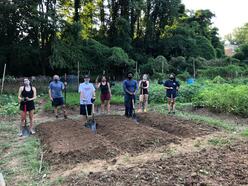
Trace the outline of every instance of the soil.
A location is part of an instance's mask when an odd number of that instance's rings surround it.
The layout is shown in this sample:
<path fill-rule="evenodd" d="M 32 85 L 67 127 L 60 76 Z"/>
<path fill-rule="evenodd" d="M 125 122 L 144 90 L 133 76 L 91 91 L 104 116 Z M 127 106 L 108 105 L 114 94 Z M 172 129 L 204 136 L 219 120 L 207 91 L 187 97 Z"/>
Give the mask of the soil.
<path fill-rule="evenodd" d="M 141 113 L 137 115 L 138 119 L 138 121 L 142 123 L 144 125 L 155 128 L 160 130 L 165 131 L 176 136 L 186 138 L 193 138 L 195 137 L 209 134 L 218 130 L 218 128 L 214 127 L 209 127 L 208 125 L 197 122 L 193 122 L 189 120 L 186 120 L 175 117 L 176 116 L 165 115 L 153 112 L 148 112 L 150 113 Z"/>
<path fill-rule="evenodd" d="M 77 175 L 72 175 L 68 177 L 64 185 L 186 185 L 190 186 L 195 185 L 203 185 L 201 186 L 210 185 L 248 185 L 248 143 L 246 140 L 245 142 L 226 146 L 222 148 L 212 148 L 207 150 L 205 149 L 199 152 L 173 156 L 166 159 L 141 164 L 135 167 L 122 168 L 116 171 L 108 171 L 93 173 L 86 175 L 79 176 Z"/>
<path fill-rule="evenodd" d="M 159 147 L 168 145 L 172 143 L 180 143 L 181 137 L 188 137 L 204 135 L 216 131 L 215 128 L 198 124 L 191 121 L 183 121 L 173 117 L 169 117 L 153 113 L 139 115 L 139 124 L 136 124 L 133 119 L 122 116 L 114 115 L 104 115 L 95 117 L 98 125 L 97 134 L 93 134 L 88 128 L 85 128 L 82 121 L 72 120 L 57 120 L 41 124 L 36 127 L 37 133 L 43 145 L 44 151 L 44 159 L 52 165 L 64 163 L 65 164 L 71 164 L 93 160 L 105 159 L 106 160 L 113 158 L 121 154 L 127 153 L 133 156 L 148 151 L 152 151 Z M 153 124 L 153 119 L 155 118 L 155 124 Z M 172 130 L 168 130 L 170 126 Z"/>

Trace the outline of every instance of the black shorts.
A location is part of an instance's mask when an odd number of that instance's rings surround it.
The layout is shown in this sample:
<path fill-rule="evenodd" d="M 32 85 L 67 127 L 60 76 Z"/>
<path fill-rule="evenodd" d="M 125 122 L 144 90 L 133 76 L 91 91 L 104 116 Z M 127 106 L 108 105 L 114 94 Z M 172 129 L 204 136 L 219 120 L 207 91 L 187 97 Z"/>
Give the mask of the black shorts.
<path fill-rule="evenodd" d="M 177 93 L 171 92 L 167 92 L 166 95 L 167 98 L 171 98 L 175 99 L 177 97 Z"/>
<path fill-rule="evenodd" d="M 64 105 L 64 101 L 62 96 L 61 98 L 53 98 L 52 105 L 53 107 L 62 106 Z"/>
<path fill-rule="evenodd" d="M 80 107 L 80 115 L 86 115 L 86 107 L 87 105 L 87 109 L 88 115 L 91 115 L 92 111 L 92 104 L 89 104 L 85 105 L 81 104 Z"/>
<path fill-rule="evenodd" d="M 25 111 L 25 104 L 26 106 L 26 111 L 31 111 L 35 109 L 34 101 L 29 101 L 23 102 L 23 100 L 20 104 L 20 110 Z"/>

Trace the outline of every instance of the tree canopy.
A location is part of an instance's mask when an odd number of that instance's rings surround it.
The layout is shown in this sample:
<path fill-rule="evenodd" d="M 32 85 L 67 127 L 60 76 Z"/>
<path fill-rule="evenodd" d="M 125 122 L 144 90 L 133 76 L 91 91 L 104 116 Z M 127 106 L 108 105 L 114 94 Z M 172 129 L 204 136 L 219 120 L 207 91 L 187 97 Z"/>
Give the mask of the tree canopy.
<path fill-rule="evenodd" d="M 179 69 L 185 70 L 186 61 L 193 57 L 198 58 L 213 59 L 223 57 L 224 53 L 224 47 L 218 36 L 218 29 L 213 26 L 211 20 L 215 15 L 209 10 L 200 10 L 193 12 L 189 12 L 181 2 L 180 0 L 64 0 L 41 0 L 37 1 L 25 0 L 0 1 L 0 70 L 5 62 L 8 66 L 7 73 L 11 75 L 29 75 L 40 74 L 49 75 L 55 71 L 73 73 L 77 71 L 78 63 L 83 71 L 89 71 L 93 73 L 98 73 L 104 70 L 113 76 L 120 76 L 129 70 L 134 69 L 137 62 L 139 70 L 152 74 L 160 72 L 162 67 L 163 72 Z M 153 65 L 153 69 L 147 68 Z"/>

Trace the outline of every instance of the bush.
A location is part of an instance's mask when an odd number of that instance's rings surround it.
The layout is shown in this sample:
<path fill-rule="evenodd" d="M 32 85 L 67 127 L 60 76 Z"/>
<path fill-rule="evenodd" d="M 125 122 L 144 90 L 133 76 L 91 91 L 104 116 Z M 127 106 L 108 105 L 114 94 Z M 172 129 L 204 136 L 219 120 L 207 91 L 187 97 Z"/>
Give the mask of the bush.
<path fill-rule="evenodd" d="M 236 114 L 238 115 L 247 117 L 248 115 L 248 93 L 247 95 L 248 90 L 248 86 L 244 85 L 238 85 L 236 86 L 228 84 L 220 84 L 216 85 L 213 85 L 205 87 L 204 90 L 200 91 L 193 99 L 193 105 L 197 107 L 205 107 L 213 111 L 222 112 L 226 112 Z"/>

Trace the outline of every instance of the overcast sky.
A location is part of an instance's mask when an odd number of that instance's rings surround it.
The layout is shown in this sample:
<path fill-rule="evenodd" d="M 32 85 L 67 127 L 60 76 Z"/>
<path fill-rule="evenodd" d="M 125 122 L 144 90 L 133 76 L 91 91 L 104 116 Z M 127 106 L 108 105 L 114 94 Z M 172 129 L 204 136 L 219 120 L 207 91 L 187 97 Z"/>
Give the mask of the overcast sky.
<path fill-rule="evenodd" d="M 227 34 L 232 32 L 234 28 L 242 26 L 246 23 L 248 23 L 248 0 L 182 0 L 182 3 L 185 4 L 186 8 L 191 10 L 204 9 L 210 9 L 216 16 L 213 20 L 214 25 L 219 29 L 219 33 L 222 38 Z"/>

